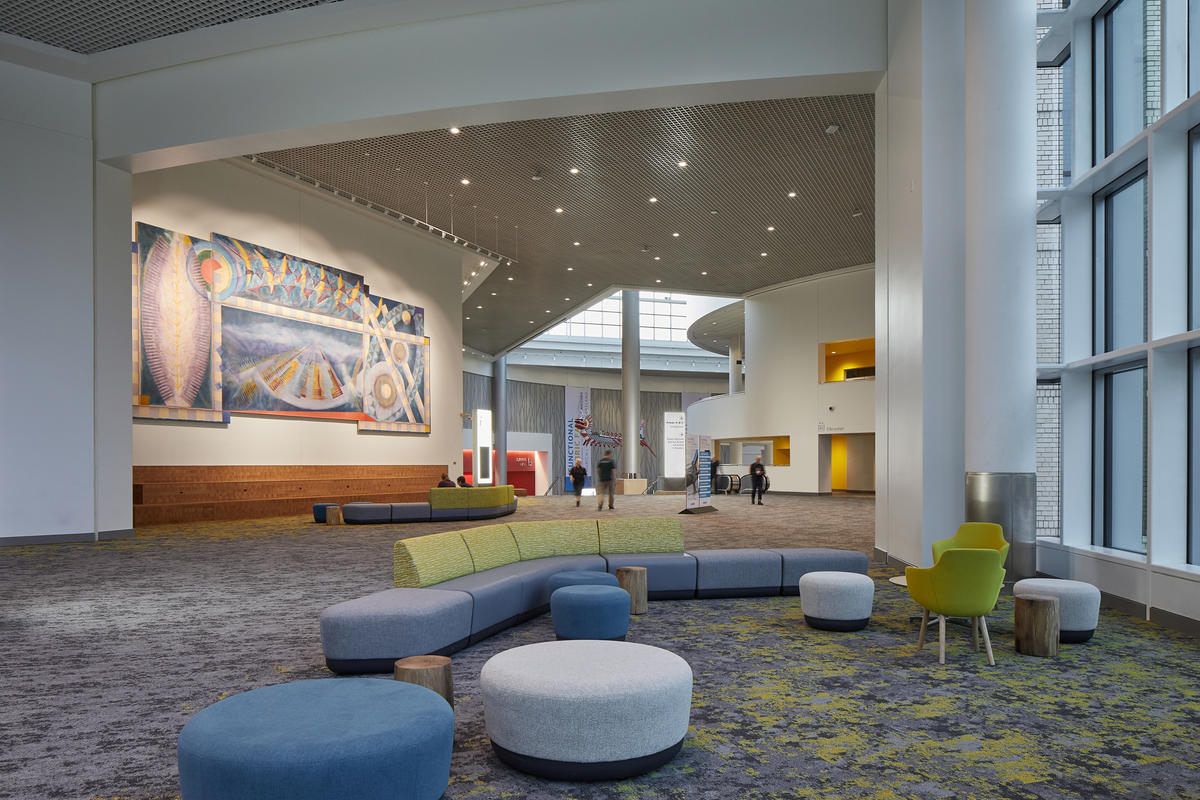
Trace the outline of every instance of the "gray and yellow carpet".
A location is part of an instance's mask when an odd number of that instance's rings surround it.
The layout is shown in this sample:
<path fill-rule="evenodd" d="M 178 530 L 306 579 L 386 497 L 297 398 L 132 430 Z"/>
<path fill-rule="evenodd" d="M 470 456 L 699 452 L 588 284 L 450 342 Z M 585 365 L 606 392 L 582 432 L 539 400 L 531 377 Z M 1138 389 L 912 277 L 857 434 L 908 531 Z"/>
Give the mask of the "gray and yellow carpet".
<path fill-rule="evenodd" d="M 878 567 L 875 613 L 866 631 L 834 634 L 805 627 L 797 597 L 660 602 L 632 622 L 629 639 L 668 648 L 687 659 L 696 674 L 691 730 L 679 756 L 662 770 L 623 783 L 555 784 L 511 771 L 491 755 L 476 680 L 486 658 L 509 647 L 554 638 L 549 618 L 538 618 L 455 655 L 456 741 L 448 798 L 1150 798 L 1200 798 L 1200 647 L 1197 640 L 1106 609 L 1093 642 L 1063 648 L 1055 660 L 1022 657 L 1012 650 L 1012 599 L 1005 596 L 990 621 L 998 666 L 971 650 L 968 630 L 950 625 L 947 665 L 937 665 L 936 642 L 917 655 L 915 606 L 904 591 L 884 579 L 895 571 Z M 387 587 L 396 526 L 326 527 L 293 518 L 146 529 L 133 539 L 110 543 L 0 549 L 0 650 L 5 660 L 0 686 L 0 798 L 177 798 L 174 746 L 179 730 L 192 713 L 229 694 L 284 681 L 332 676 L 323 669 L 316 615 L 330 603 Z M 683 520 L 688 546 L 820 545 L 870 549 L 872 502 L 860 499 L 768 497 L 768 505 Z M 621 515 L 669 514 L 669 498 L 617 498 Z M 576 512 L 558 499 L 523 503 L 523 518 L 562 518 Z M 402 528 L 408 536 L 461 526 L 460 522 Z"/>

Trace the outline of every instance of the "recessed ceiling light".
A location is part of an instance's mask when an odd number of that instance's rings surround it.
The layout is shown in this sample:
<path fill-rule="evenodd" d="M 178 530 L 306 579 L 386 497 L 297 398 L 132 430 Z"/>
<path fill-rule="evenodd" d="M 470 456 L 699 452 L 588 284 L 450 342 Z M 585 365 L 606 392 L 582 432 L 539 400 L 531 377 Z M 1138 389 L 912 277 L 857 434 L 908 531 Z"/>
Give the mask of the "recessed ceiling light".
<path fill-rule="evenodd" d="M 506 279 L 509 281 L 513 281 L 515 279 L 511 276 L 510 276 Z"/>
<path fill-rule="evenodd" d="M 497 293 L 493 291 L 493 292 L 490 293 L 492 297 L 493 296 L 497 296 Z"/>
<path fill-rule="evenodd" d="M 528 323 L 529 324 L 533 324 L 534 322 L 533 320 L 529 320 Z"/>
<path fill-rule="evenodd" d="M 790 192 L 786 195 L 790 198 L 795 198 L 798 194 L 794 191 Z"/>
<path fill-rule="evenodd" d="M 662 282 L 662 280 L 660 279 L 656 279 L 655 283 L 661 284 Z"/>
<path fill-rule="evenodd" d="M 707 276 L 708 274 L 708 272 L 706 271 L 702 271 L 700 274 L 703 276 Z"/>
<path fill-rule="evenodd" d="M 661 260 L 661 257 L 655 255 L 654 260 L 657 261 Z"/>
<path fill-rule="evenodd" d="M 464 280 L 463 283 L 464 286 L 469 285 L 469 281 L 468 280 Z"/>
<path fill-rule="evenodd" d="M 365 157 L 370 157 L 372 153 L 368 152 L 364 152 L 363 155 Z"/>
<path fill-rule="evenodd" d="M 760 255 L 761 257 L 765 257 L 769 254 L 765 252 L 761 252 Z"/>
<path fill-rule="evenodd" d="M 836 124 L 831 124 L 826 127 L 825 132 L 831 135 L 837 132 L 840 128 L 840 126 Z"/>
<path fill-rule="evenodd" d="M 462 349 L 462 352 L 465 352 L 466 348 L 464 346 Z"/>
<path fill-rule="evenodd" d="M 566 269 L 566 271 L 573 271 L 573 267 L 568 266 Z"/>
<path fill-rule="evenodd" d="M 481 305 L 477 305 L 477 309 L 482 310 L 483 306 Z"/>
<path fill-rule="evenodd" d="M 860 210 L 856 210 L 852 213 L 852 217 L 856 218 L 861 217 L 862 217 L 864 212 Z"/>
<path fill-rule="evenodd" d="M 587 283 L 588 288 L 593 286 L 593 283 Z"/>
<path fill-rule="evenodd" d="M 464 317 L 466 320 L 470 320 L 472 318 L 468 315 Z"/>
<path fill-rule="evenodd" d="M 456 127 L 453 127 L 449 128 L 449 133 L 456 135 L 460 133 L 460 128 Z"/>
<path fill-rule="evenodd" d="M 716 215 L 719 213 L 717 209 L 713 209 L 709 211 L 711 215 Z"/>
<path fill-rule="evenodd" d="M 837 351 L 831 351 L 831 354 L 836 354 Z"/>
<path fill-rule="evenodd" d="M 477 275 L 477 272 L 476 271 L 472 271 L 471 274 L 472 278 L 473 277 Z"/>
<path fill-rule="evenodd" d="M 678 237 L 680 236 L 680 233 L 676 232 L 675 231 L 672 235 L 672 236 L 677 238 Z"/>
<path fill-rule="evenodd" d="M 773 226 L 769 226 L 765 229 L 770 232 L 771 232 L 775 230 L 775 227 Z"/>
<path fill-rule="evenodd" d="M 481 260 L 479 264 L 480 267 L 485 267 L 487 264 L 486 260 Z"/>
<path fill-rule="evenodd" d="M 548 309 L 546 309 L 545 312 L 546 313 L 548 314 L 552 312 Z"/>
<path fill-rule="evenodd" d="M 649 202 L 652 203 L 656 203 L 658 202 L 658 198 L 653 196 L 649 198 Z"/>
<path fill-rule="evenodd" d="M 466 178 L 460 179 L 460 183 L 464 185 L 468 185 L 470 184 L 470 180 Z"/>
<path fill-rule="evenodd" d="M 564 297 L 564 301 L 570 302 L 570 298 L 568 297 Z"/>
<path fill-rule="evenodd" d="M 715 326 L 716 324 L 717 326 L 717 322 L 713 321 L 715 322 L 710 323 Z"/>
<path fill-rule="evenodd" d="M 573 246 L 580 246 L 581 243 L 577 241 L 575 242 L 573 242 Z"/>
<path fill-rule="evenodd" d="M 677 166 L 680 168 L 686 168 L 688 165 L 687 161 L 681 160 L 677 162 Z"/>
<path fill-rule="evenodd" d="M 564 209 L 560 207 L 558 207 L 554 210 L 556 214 L 560 214 L 564 213 Z"/>
<path fill-rule="evenodd" d="M 569 170 L 570 174 L 574 175 L 578 174 L 580 170 L 577 168 L 575 168 L 574 167 Z"/>

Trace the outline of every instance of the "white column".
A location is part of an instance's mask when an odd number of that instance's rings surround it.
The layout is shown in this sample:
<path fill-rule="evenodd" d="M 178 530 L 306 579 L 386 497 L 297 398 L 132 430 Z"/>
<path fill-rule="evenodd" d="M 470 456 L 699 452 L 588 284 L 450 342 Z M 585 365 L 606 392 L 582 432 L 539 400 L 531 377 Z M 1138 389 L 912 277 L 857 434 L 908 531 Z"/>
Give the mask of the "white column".
<path fill-rule="evenodd" d="M 623 441 L 620 463 L 625 476 L 635 476 L 639 470 L 640 434 L 640 299 L 638 290 L 623 290 L 622 295 L 622 415 L 621 426 Z"/>
<path fill-rule="evenodd" d="M 744 334 L 738 334 L 730 337 L 729 348 L 729 394 L 744 392 L 744 377 L 742 371 L 742 362 L 744 355 Z"/>
<path fill-rule="evenodd" d="M 966 7 L 965 75 L 966 79 L 966 242 L 965 465 L 968 472 L 1034 473 L 1035 469 L 1036 297 L 1035 293 L 1036 119 L 1034 72 L 1036 61 L 1034 3 L 969 0 Z"/>

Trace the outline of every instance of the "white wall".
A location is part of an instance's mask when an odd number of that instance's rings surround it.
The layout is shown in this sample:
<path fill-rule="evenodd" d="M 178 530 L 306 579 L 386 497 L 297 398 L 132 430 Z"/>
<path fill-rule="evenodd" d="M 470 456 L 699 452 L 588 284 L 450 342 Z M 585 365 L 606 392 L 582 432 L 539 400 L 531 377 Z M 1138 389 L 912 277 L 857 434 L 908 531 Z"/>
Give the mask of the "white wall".
<path fill-rule="evenodd" d="M 823 425 L 825 433 L 869 433 L 874 431 L 874 380 L 819 384 L 820 342 L 874 337 L 874 271 L 869 267 L 861 267 L 751 295 L 745 299 L 746 350 L 746 392 L 710 398 L 688 407 L 687 432 L 709 435 L 719 439 L 780 436 L 791 436 L 790 467 L 773 466 L 770 471 L 773 491 L 819 492 L 818 426 Z"/>
<path fill-rule="evenodd" d="M 514 363 L 510 354 L 507 369 L 507 379 L 542 384 L 607 389 L 621 389 L 621 373 L 617 371 L 539 366 L 531 366 Z M 652 375 L 642 373 L 640 380 L 641 391 L 667 392 L 697 392 L 718 393 L 726 391 L 728 387 L 727 378 L 724 374 L 712 377 Z M 463 371 L 491 377 L 493 365 L 488 361 L 468 353 L 463 355 Z"/>
<path fill-rule="evenodd" d="M 460 251 L 427 236 L 231 162 L 213 162 L 136 175 L 133 184 L 133 219 L 202 237 L 217 232 L 364 275 L 374 294 L 423 306 L 430 347 L 432 430 L 430 434 L 359 434 L 354 422 L 306 420 L 234 414 L 228 426 L 138 420 L 133 427 L 133 464 L 138 465 L 348 464 L 447 464 L 458 457 L 461 429 L 462 385 Z"/>
<path fill-rule="evenodd" d="M 0 489 L 0 537 L 92 534 L 96 531 L 94 352 L 91 91 L 87 84 L 0 62 L 0 249 L 4 290 L 0 292 Z"/>

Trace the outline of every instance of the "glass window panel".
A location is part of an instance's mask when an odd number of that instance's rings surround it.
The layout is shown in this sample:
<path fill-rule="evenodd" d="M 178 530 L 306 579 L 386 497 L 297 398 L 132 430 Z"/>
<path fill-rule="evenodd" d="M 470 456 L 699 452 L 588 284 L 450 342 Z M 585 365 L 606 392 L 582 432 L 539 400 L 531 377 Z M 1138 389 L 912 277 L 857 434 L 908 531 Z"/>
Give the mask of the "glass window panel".
<path fill-rule="evenodd" d="M 584 334 L 589 337 L 601 337 L 603 334 L 603 326 L 596 324 L 589 324 L 585 326 L 586 333 Z"/>
<path fill-rule="evenodd" d="M 1110 53 L 1106 79 L 1109 86 L 1109 111 L 1111 130 L 1107 152 L 1111 152 L 1136 135 L 1145 127 L 1145 42 L 1143 15 L 1143 3 L 1139 0 L 1124 0 L 1109 13 L 1107 43 Z"/>
<path fill-rule="evenodd" d="M 662 329 L 655 329 L 655 333 L 654 338 L 660 341 L 665 340 L 669 341 L 670 337 L 670 331 Z"/>
<path fill-rule="evenodd" d="M 687 342 L 686 330 L 676 328 L 671 331 L 671 340 L 675 342 Z"/>
<path fill-rule="evenodd" d="M 640 327 L 640 333 L 639 338 L 642 340 L 653 340 L 653 329 L 646 327 Z"/>
<path fill-rule="evenodd" d="M 1200 323 L 1200 127 L 1192 130 L 1189 137 L 1189 210 L 1188 233 L 1188 256 L 1190 261 L 1189 280 L 1189 329 L 1195 329 Z"/>
<path fill-rule="evenodd" d="M 1095 403 L 1094 540 L 1097 545 L 1138 553 L 1146 553 L 1145 527 L 1146 475 L 1146 387 L 1144 366 L 1122 371 L 1098 375 L 1095 384 Z"/>
<path fill-rule="evenodd" d="M 1094 201 L 1094 344 L 1096 353 L 1108 352 L 1146 341 L 1146 298 L 1147 264 L 1146 241 L 1147 215 L 1146 181 L 1143 168 L 1142 176 L 1131 179 L 1122 178 L 1114 190 L 1105 189 Z"/>
<path fill-rule="evenodd" d="M 1188 426 L 1189 444 L 1188 493 L 1188 563 L 1200 565 L 1200 348 L 1192 348 L 1189 352 L 1189 413 Z"/>
<path fill-rule="evenodd" d="M 1188 7 L 1188 49 L 1189 95 L 1200 91 L 1200 0 L 1189 0 Z"/>

